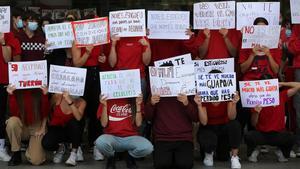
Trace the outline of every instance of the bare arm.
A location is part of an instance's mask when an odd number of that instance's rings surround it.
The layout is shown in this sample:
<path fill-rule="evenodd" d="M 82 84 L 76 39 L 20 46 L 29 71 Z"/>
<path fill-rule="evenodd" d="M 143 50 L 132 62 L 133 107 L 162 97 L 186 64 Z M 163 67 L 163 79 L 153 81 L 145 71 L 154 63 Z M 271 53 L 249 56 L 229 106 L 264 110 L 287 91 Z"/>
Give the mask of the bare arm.
<path fill-rule="evenodd" d="M 230 55 L 230 56 L 235 57 L 237 56 L 237 50 L 235 46 L 234 48 L 234 46 L 228 37 L 228 34 L 229 30 L 224 28 L 223 28 L 219 30 L 219 33 L 223 36 L 224 40 L 225 43 L 228 51 L 229 51 Z"/>
<path fill-rule="evenodd" d="M 138 95 L 140 96 L 136 98 L 136 110 L 135 123 L 137 127 L 140 127 L 142 124 L 142 119 L 143 121 L 141 110 L 141 105 L 143 101 L 143 99 L 142 95 Z"/>
<path fill-rule="evenodd" d="M 290 87 L 290 89 L 288 89 L 287 93 L 288 97 L 292 97 L 293 96 L 299 91 L 300 91 L 300 83 L 298 82 L 280 82 L 279 84 L 282 86 Z"/>
<path fill-rule="evenodd" d="M 236 92 L 232 101 L 227 103 L 227 111 L 229 120 L 233 120 L 236 119 L 237 112 L 236 109 L 236 105 L 240 98 L 238 92 Z"/>
<path fill-rule="evenodd" d="M 207 112 L 206 108 L 202 106 L 201 98 L 197 93 L 194 98 L 194 100 L 197 105 L 198 113 L 198 117 L 201 124 L 205 126 L 206 124 L 207 126 L 208 119 Z"/>
<path fill-rule="evenodd" d="M 251 124 L 254 126 L 252 127 L 256 127 L 256 126 L 258 122 L 259 116 L 262 109 L 262 107 L 258 105 L 259 106 L 257 106 L 254 108 L 255 112 L 251 113 Z"/>
<path fill-rule="evenodd" d="M 273 72 L 273 73 L 278 74 L 279 70 L 279 66 L 275 61 L 272 55 L 267 47 L 263 47 L 262 50 L 268 58 L 269 63 L 271 68 Z"/>
<path fill-rule="evenodd" d="M 3 58 L 6 63 L 10 61 L 11 61 L 12 57 L 12 50 L 10 46 L 7 46 L 4 36 L 4 35 L 5 34 L 0 32 L 0 46 L 1 44 Z"/>
<path fill-rule="evenodd" d="M 104 126 L 104 128 L 107 127 L 108 123 L 109 118 L 108 120 L 107 104 L 107 97 L 106 97 L 102 95 L 101 97 L 100 95 L 100 105 L 101 103 L 103 107 L 100 121 L 103 128 Z"/>
<path fill-rule="evenodd" d="M 86 105 L 86 102 L 85 101 L 81 99 L 76 103 L 75 102 L 70 96 L 68 92 L 63 92 L 63 97 L 64 99 L 68 104 L 71 109 L 74 116 L 77 121 L 80 121 L 82 119 Z"/>
<path fill-rule="evenodd" d="M 84 66 L 84 65 L 90 56 L 91 52 L 93 48 L 93 46 L 86 47 L 86 51 L 83 55 L 82 57 L 81 54 L 81 48 L 76 47 L 75 43 L 73 43 L 72 50 L 72 59 L 75 67 L 80 67 Z"/>
<path fill-rule="evenodd" d="M 151 58 L 151 50 L 149 42 L 144 38 L 140 39 L 139 41 L 142 45 L 146 47 L 146 49 L 144 53 L 143 54 L 142 59 L 145 66 L 146 64 L 146 66 L 150 64 Z"/>
<path fill-rule="evenodd" d="M 210 40 L 210 35 L 211 37 L 210 32 L 210 30 L 208 29 L 204 29 L 203 32 L 206 38 L 205 39 L 203 43 L 199 48 L 199 55 L 200 59 L 204 59 L 207 54 Z"/>
<path fill-rule="evenodd" d="M 117 50 L 116 52 L 117 41 L 121 40 L 119 39 L 121 38 L 115 35 L 114 34 L 111 38 L 111 47 L 110 51 L 109 58 L 108 60 L 111 67 L 114 68 L 117 63 Z"/>

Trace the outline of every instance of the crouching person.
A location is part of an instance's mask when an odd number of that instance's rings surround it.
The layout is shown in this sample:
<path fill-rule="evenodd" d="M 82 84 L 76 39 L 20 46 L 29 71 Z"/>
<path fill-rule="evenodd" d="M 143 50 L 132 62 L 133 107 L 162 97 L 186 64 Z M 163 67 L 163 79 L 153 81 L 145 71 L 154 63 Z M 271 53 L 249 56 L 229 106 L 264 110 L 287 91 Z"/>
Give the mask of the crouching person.
<path fill-rule="evenodd" d="M 6 131 L 11 145 L 12 157 L 8 164 L 10 166 L 14 166 L 18 165 L 22 163 L 21 152 L 21 141 L 25 140 L 29 140 L 29 144 L 25 154 L 26 158 L 31 164 L 35 165 L 39 165 L 43 163 L 46 159 L 45 153 L 41 145 L 41 141 L 45 133 L 46 122 L 49 110 L 49 105 L 47 93 L 47 88 L 43 87 L 40 89 L 36 89 L 16 90 L 15 86 L 10 85 L 6 88 L 9 95 L 9 100 L 10 118 L 6 122 Z"/>
<path fill-rule="evenodd" d="M 50 113 L 50 117 L 48 125 L 48 131 L 44 137 L 42 141 L 42 145 L 45 150 L 51 151 L 55 151 L 53 159 L 53 163 L 61 163 L 63 159 L 63 156 L 65 152 L 65 148 L 64 143 L 71 143 L 72 147 L 70 155 L 66 162 L 67 165 L 74 166 L 77 164 L 78 158 L 78 149 L 80 145 L 81 141 L 82 134 L 83 128 L 82 130 L 81 120 L 83 116 L 86 105 L 85 100 L 79 97 L 74 96 L 70 96 L 69 92 L 64 92 L 61 94 L 54 94 L 51 99 L 51 108 L 52 112 Z"/>
<path fill-rule="evenodd" d="M 96 141 L 96 146 L 100 151 L 103 154 L 108 157 L 107 162 L 106 169 L 115 169 L 115 153 L 127 151 L 128 153 L 126 161 L 127 168 L 132 169 L 136 169 L 137 167 L 135 162 L 135 158 L 140 158 L 144 157 L 148 155 L 153 151 L 153 147 L 151 143 L 146 139 L 138 135 L 138 127 L 140 127 L 142 123 L 142 101 L 143 99 L 141 95 L 135 99 L 123 99 L 107 100 L 107 97 L 100 95 L 100 105 L 98 110 L 98 114 L 100 118 L 101 123 L 104 128 L 104 134 L 99 137 Z"/>

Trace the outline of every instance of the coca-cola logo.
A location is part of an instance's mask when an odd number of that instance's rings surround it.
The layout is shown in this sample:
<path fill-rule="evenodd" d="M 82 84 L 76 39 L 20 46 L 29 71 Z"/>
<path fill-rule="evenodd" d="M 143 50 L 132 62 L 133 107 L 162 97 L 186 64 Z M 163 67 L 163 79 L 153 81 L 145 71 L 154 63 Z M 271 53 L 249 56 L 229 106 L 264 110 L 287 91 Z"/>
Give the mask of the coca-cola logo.
<path fill-rule="evenodd" d="M 124 114 L 125 113 L 127 114 L 131 114 L 131 108 L 130 104 L 127 104 L 123 106 L 119 106 L 116 104 L 115 104 L 111 107 L 110 112 L 113 113 L 120 113 Z"/>

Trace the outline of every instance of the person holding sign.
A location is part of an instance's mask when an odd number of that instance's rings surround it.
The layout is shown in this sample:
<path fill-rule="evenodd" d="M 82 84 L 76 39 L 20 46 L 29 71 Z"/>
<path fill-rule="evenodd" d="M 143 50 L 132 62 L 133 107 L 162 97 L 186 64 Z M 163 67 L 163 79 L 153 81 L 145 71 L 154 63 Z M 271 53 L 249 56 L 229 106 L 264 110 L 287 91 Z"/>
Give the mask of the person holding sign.
<path fill-rule="evenodd" d="M 142 95 L 140 95 L 134 99 L 121 99 L 107 100 L 107 97 L 101 94 L 100 99 L 100 105 L 98 110 L 98 114 L 100 118 L 101 123 L 104 128 L 104 134 L 99 137 L 96 141 L 96 145 L 99 150 L 108 158 L 107 162 L 106 169 L 115 169 L 115 153 L 118 152 L 128 151 L 127 159 L 126 160 L 127 168 L 132 169 L 136 169 L 137 167 L 134 159 L 144 157 L 150 154 L 153 150 L 153 146 L 148 140 L 143 137 L 138 135 L 138 129 L 142 124 L 143 104 L 142 106 L 143 100 Z"/>
<path fill-rule="evenodd" d="M 13 35 L 17 35 L 22 29 L 24 25 L 23 24 L 22 16 L 24 15 L 24 10 L 20 8 L 14 7 L 16 8 L 12 8 L 11 14 L 12 18 L 12 22 L 11 31 L 15 34 Z"/>
<path fill-rule="evenodd" d="M 278 84 L 284 89 L 280 88 L 280 102 L 278 106 L 262 107 L 258 105 L 252 110 L 251 119 L 252 124 L 256 129 L 245 134 L 245 141 L 247 145 L 247 150 L 248 160 L 252 162 L 257 162 L 257 157 L 259 154 L 259 150 L 256 149 L 257 146 L 262 145 L 266 145 L 277 146 L 279 149 L 275 151 L 279 162 L 285 162 L 289 160 L 285 159 L 290 157 L 290 152 L 295 142 L 295 138 L 293 134 L 287 131 L 285 125 L 285 104 L 289 98 L 293 96 L 300 91 L 300 83 L 294 82 L 282 82 Z"/>
<path fill-rule="evenodd" d="M 63 160 L 63 156 L 65 152 L 65 147 L 63 143 L 70 141 L 72 145 L 72 149 L 70 155 L 68 159 L 65 163 L 68 165 L 75 166 L 78 160 L 77 155 L 81 141 L 82 132 L 83 132 L 82 126 L 80 122 L 83 116 L 86 105 L 86 101 L 79 97 L 70 96 L 69 92 L 64 92 L 61 94 L 54 94 L 51 99 L 51 109 L 53 111 L 50 115 L 50 119 L 48 123 L 48 130 L 42 140 L 42 145 L 45 150 L 51 151 L 55 151 L 55 154 L 53 158 L 53 163 L 59 163 Z"/>
<path fill-rule="evenodd" d="M 41 141 L 46 131 L 45 130 L 49 109 L 49 105 L 47 91 L 47 87 L 41 87 L 41 89 L 18 90 L 12 85 L 7 86 L 7 91 L 9 95 L 9 100 L 10 118 L 6 122 L 6 130 L 11 146 L 12 155 L 11 159 L 8 163 L 9 166 L 14 166 L 22 164 L 21 151 L 21 140 L 29 140 L 29 144 L 27 149 L 25 155 L 28 161 L 33 165 L 39 165 L 43 163 L 46 159 L 46 155 L 42 147 Z"/>
<path fill-rule="evenodd" d="M 201 122 L 198 132 L 198 139 L 200 147 L 204 151 L 205 155 L 203 162 L 205 166 L 213 166 L 213 156 L 216 151 L 220 154 L 215 154 L 221 159 L 226 160 L 227 155 L 229 150 L 231 155 L 231 168 L 237 169 L 241 168 L 238 155 L 241 138 L 241 128 L 239 122 L 235 120 L 237 114 L 236 105 L 240 98 L 238 92 L 234 96 L 232 101 L 228 102 L 202 103 L 200 94 L 195 96 L 194 100 L 197 105 L 198 109 L 198 113 L 200 124 Z M 218 151 L 217 149 L 218 143 L 220 139 L 224 139 L 224 136 L 227 140 L 227 144 L 222 143 L 220 144 L 229 145 L 226 149 L 228 151 L 222 152 L 222 150 Z"/>
<path fill-rule="evenodd" d="M 239 64 L 240 62 L 241 71 L 243 74 L 243 80 L 261 80 L 263 75 L 268 74 L 275 78 L 278 76 L 279 68 L 279 66 L 281 62 L 281 52 L 279 48 L 275 49 L 270 49 L 264 46 L 255 45 L 252 49 L 241 49 L 240 53 Z M 264 18 L 259 17 L 255 19 L 254 24 L 255 25 L 268 25 L 268 21 Z"/>
<path fill-rule="evenodd" d="M 8 83 L 8 62 L 15 59 L 17 57 L 16 56 L 20 55 L 21 51 L 19 43 L 17 43 L 18 40 L 14 37 L 13 33 L 1 33 L 0 31 L 0 160 L 3 161 L 9 161 L 10 157 L 7 153 L 5 147 L 5 134 L 6 136 L 5 127 L 5 123 L 7 112 L 7 96 L 6 87 Z"/>

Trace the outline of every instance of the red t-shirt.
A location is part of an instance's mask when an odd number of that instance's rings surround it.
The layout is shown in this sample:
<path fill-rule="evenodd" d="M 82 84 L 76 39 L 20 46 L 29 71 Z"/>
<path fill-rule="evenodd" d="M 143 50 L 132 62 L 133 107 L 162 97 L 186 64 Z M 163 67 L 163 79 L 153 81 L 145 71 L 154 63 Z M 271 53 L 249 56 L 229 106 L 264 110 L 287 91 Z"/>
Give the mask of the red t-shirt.
<path fill-rule="evenodd" d="M 98 58 L 101 54 L 102 50 L 101 52 L 101 46 L 95 46 L 92 50 L 89 57 L 84 65 L 85 66 L 98 66 Z M 86 48 L 84 47 L 82 48 L 81 49 L 81 56 L 83 56 L 86 51 Z"/>
<path fill-rule="evenodd" d="M 137 129 L 138 129 L 133 121 L 132 116 L 131 106 L 127 99 L 115 99 L 113 100 L 108 100 L 107 103 L 108 118 L 109 118 L 108 126 L 104 129 L 104 133 L 114 135 L 119 137 L 123 137 L 132 136 L 138 135 Z M 102 112 L 102 106 L 101 103 L 98 109 L 97 116 L 101 118 Z"/>
<path fill-rule="evenodd" d="M 287 90 L 284 90 L 280 92 L 280 104 L 279 106 L 275 106 L 265 107 L 261 110 L 256 127 L 257 130 L 263 132 L 269 132 L 273 131 L 280 132 L 285 130 L 285 104 L 288 100 Z"/>
<path fill-rule="evenodd" d="M 209 44 L 207 53 L 205 57 L 205 59 L 218 59 L 227 58 L 231 57 L 224 40 L 223 35 L 222 36 L 219 32 L 219 30 L 210 30 L 210 35 L 211 33 Z M 228 37 L 232 44 L 237 50 L 240 45 L 241 38 L 241 34 L 239 31 L 232 29 L 230 29 L 229 28 L 227 37 Z M 203 42 L 205 38 L 206 38 L 203 32 L 204 31 L 201 31 L 198 36 L 201 36 L 198 38 L 202 39 Z"/>
<path fill-rule="evenodd" d="M 4 40 L 5 38 L 6 45 L 11 47 L 12 55 L 12 57 L 16 56 L 21 54 L 21 50 L 19 41 L 14 37 L 13 33 L 5 33 L 4 36 Z M 8 84 L 8 65 L 5 61 L 3 56 L 2 47 L 0 47 L 0 84 Z"/>
<path fill-rule="evenodd" d="M 228 123 L 229 121 L 227 110 L 227 102 L 221 102 L 221 103 L 216 106 L 215 106 L 211 103 L 203 103 L 203 107 L 206 107 L 208 119 L 208 125 L 220 125 Z"/>
<path fill-rule="evenodd" d="M 141 77 L 145 77 L 145 65 L 144 65 L 142 57 L 144 52 L 146 51 L 147 47 L 142 45 L 142 44 L 138 41 L 144 37 L 127 37 L 125 38 L 121 38 L 117 43 L 116 49 L 117 55 L 117 63 L 115 69 L 118 70 L 136 69 L 140 69 Z M 145 36 L 144 39 L 148 40 Z"/>
<path fill-rule="evenodd" d="M 263 55 L 261 56 L 255 56 L 255 58 L 252 63 L 250 67 L 243 75 L 243 80 L 260 80 L 262 75 L 267 74 L 268 74 L 274 77 L 275 79 L 277 76 L 277 74 L 273 72 L 270 66 L 269 61 L 267 56 Z M 239 64 L 241 64 L 245 62 L 251 54 L 252 53 L 252 49 L 241 49 L 240 53 Z M 270 49 L 270 52 L 275 61 L 279 66 L 281 62 L 281 50 L 279 49 Z"/>
<path fill-rule="evenodd" d="M 293 66 L 296 68 L 300 68 L 300 25 L 298 24 L 299 25 L 294 25 L 292 31 L 292 35 L 290 39 L 289 38 L 288 47 L 289 51 L 294 54 L 294 59 Z"/>

